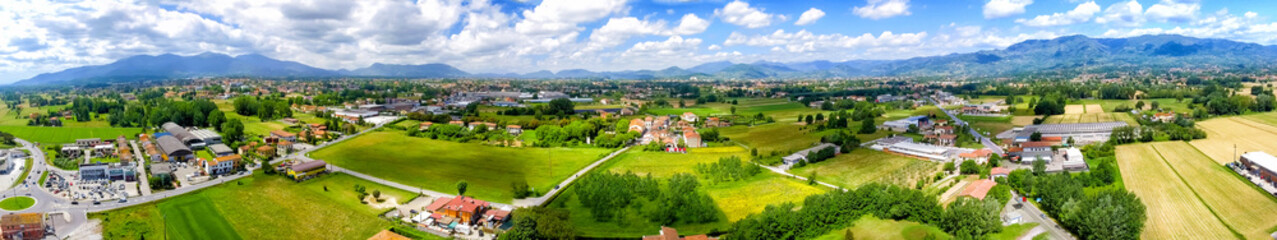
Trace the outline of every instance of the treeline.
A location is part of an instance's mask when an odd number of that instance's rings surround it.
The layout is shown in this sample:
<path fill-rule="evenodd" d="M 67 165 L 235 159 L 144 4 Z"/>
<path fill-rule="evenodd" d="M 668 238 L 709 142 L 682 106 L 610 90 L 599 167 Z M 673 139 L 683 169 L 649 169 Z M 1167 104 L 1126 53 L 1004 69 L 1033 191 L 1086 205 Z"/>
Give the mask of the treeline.
<path fill-rule="evenodd" d="M 1140 126 L 1129 126 L 1114 128 L 1110 136 L 1109 143 L 1114 144 L 1124 144 L 1140 142 L 1149 142 L 1163 140 L 1184 140 L 1184 141 L 1207 138 L 1207 135 L 1203 130 L 1195 128 L 1195 122 L 1180 115 L 1176 115 L 1174 120 L 1170 122 L 1163 122 L 1150 120 L 1146 118 L 1139 118 Z"/>
<path fill-rule="evenodd" d="M 245 116 L 256 116 L 265 121 L 283 118 L 292 117 L 293 113 L 287 100 L 271 97 L 260 99 L 248 96 L 242 96 L 234 99 L 233 104 L 236 113 Z"/>
<path fill-rule="evenodd" d="M 762 172 L 762 168 L 757 165 L 743 162 L 740 157 L 737 156 L 721 157 L 717 163 L 701 163 L 697 164 L 696 169 L 697 174 L 708 179 L 712 182 L 727 182 L 743 180 L 756 175 Z"/>
<path fill-rule="evenodd" d="M 175 101 L 161 98 L 143 102 L 130 103 L 119 108 L 111 108 L 108 121 L 112 126 L 121 127 L 155 127 L 167 122 L 173 122 L 182 126 L 207 127 L 219 127 L 228 121 L 223 113 L 219 111 L 216 105 L 209 100 L 199 99 L 188 101 Z"/>
<path fill-rule="evenodd" d="M 849 191 L 835 191 L 807 197 L 801 208 L 791 203 L 769 206 L 761 213 L 752 215 L 735 223 L 724 239 L 811 239 L 835 230 L 847 227 L 862 216 L 871 215 L 882 219 L 903 220 L 935 225 L 962 239 L 972 239 L 979 238 L 1001 231 L 1001 222 L 998 216 L 1000 205 L 993 197 L 983 201 L 966 198 L 960 200 L 946 209 L 942 208 L 936 197 L 921 191 L 876 183 L 871 183 Z M 930 236 L 918 236 L 925 239 Z"/>
<path fill-rule="evenodd" d="M 719 211 L 713 201 L 708 196 L 698 190 L 700 184 L 694 175 L 684 173 L 671 176 L 663 188 L 658 180 L 649 175 L 641 177 L 630 172 L 623 174 L 607 172 L 589 174 L 576 184 L 574 192 L 583 206 L 589 210 L 595 221 L 604 222 L 618 221 L 631 208 L 653 222 L 665 225 L 677 223 L 690 224 L 718 221 Z M 650 204 L 638 204 L 645 201 Z"/>

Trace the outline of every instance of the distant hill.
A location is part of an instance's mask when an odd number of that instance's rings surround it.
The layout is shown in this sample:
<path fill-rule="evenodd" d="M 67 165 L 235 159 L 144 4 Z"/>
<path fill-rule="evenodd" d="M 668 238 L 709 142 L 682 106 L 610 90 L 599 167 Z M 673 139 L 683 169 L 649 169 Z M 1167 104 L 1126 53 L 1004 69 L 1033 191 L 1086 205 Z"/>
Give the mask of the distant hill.
<path fill-rule="evenodd" d="M 660 70 L 642 70 L 603 72 L 575 69 L 553 72 L 544 70 L 525 74 L 471 74 L 446 64 L 400 65 L 378 63 L 362 69 L 334 71 L 316 68 L 290 61 L 281 61 L 258 55 L 231 56 L 208 53 L 191 56 L 181 56 L 169 54 L 156 56 L 142 55 L 127 58 L 105 65 L 79 67 L 41 75 L 15 83 L 21 85 L 76 83 L 107 83 L 210 76 L 303 77 L 336 77 L 341 76 L 374 77 L 449 78 L 522 78 L 541 79 L 564 78 L 635 79 L 685 78 L 692 77 L 734 79 L 777 78 L 824 78 L 880 76 L 1006 76 L 1024 74 L 1152 70 L 1177 69 L 1255 70 L 1277 67 L 1277 47 L 1218 39 L 1204 39 L 1173 35 L 1150 35 L 1126 38 L 1092 38 L 1076 35 L 1044 40 L 1028 40 L 1003 49 L 896 60 L 856 60 L 843 62 L 819 61 L 785 63 L 762 61 L 746 64 L 723 61 L 705 63 L 686 69 L 672 67 Z"/>

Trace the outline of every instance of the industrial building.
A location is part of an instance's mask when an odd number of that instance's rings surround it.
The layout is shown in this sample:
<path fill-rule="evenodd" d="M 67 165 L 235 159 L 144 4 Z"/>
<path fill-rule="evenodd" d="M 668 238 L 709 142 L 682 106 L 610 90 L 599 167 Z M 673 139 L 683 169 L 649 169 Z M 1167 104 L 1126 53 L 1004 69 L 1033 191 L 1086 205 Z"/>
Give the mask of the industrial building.
<path fill-rule="evenodd" d="M 1014 143 L 1028 142 L 1034 132 L 1040 133 L 1043 138 L 1054 137 L 1058 137 L 1066 141 L 1071 138 L 1079 145 L 1083 145 L 1088 143 L 1108 141 L 1110 136 L 1114 129 L 1129 126 L 1126 122 L 1118 121 L 1113 122 L 1084 123 L 1062 124 L 1049 124 L 1031 125 L 1021 128 L 1013 129 L 996 136 L 1001 139 L 1014 139 Z"/>

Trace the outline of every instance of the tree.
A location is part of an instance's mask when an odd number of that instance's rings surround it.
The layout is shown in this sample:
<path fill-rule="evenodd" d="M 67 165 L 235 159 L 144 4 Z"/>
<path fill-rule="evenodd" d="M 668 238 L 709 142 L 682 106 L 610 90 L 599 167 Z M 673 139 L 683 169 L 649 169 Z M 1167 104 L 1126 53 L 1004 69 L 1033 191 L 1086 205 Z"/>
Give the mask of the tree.
<path fill-rule="evenodd" d="M 560 117 L 564 117 L 575 113 L 574 107 L 574 103 L 567 98 L 558 98 L 550 101 L 547 108 L 547 114 L 556 115 Z"/>
<path fill-rule="evenodd" d="M 875 133 L 877 129 L 875 124 L 873 118 L 868 118 L 863 121 L 858 133 L 863 134 L 870 134 Z"/>
<path fill-rule="evenodd" d="M 959 239 L 983 239 L 987 235 L 1001 231 L 1001 221 L 999 215 L 1001 208 L 1000 204 L 992 199 L 983 200 L 967 197 L 961 197 L 955 202 L 949 205 L 943 214 L 940 225 L 945 231 L 950 233 Z"/>
<path fill-rule="evenodd" d="M 456 183 L 456 186 L 458 193 L 459 196 L 463 196 L 466 191 L 469 183 L 464 180 L 461 180 Z"/>
<path fill-rule="evenodd" d="M 229 143 L 235 143 L 240 141 L 244 139 L 244 124 L 237 118 L 231 119 L 223 123 L 222 130 L 223 136 L 223 140 Z"/>
<path fill-rule="evenodd" d="M 812 124 L 814 120 L 814 116 L 810 115 L 807 115 L 805 119 L 805 123 L 808 125 L 810 125 Z"/>
<path fill-rule="evenodd" d="M 1151 101 L 1151 106 L 1150 104 L 1151 109 L 1157 110 L 1155 109 L 1160 109 L 1160 103 L 1157 101 Z"/>
<path fill-rule="evenodd" d="M 947 162 L 946 162 L 943 167 L 943 170 L 947 172 L 951 172 L 957 169 L 957 167 L 955 163 L 951 161 Z"/>
<path fill-rule="evenodd" d="M 736 114 L 737 108 L 735 106 L 731 106 L 730 109 L 731 114 L 734 115 Z"/>
<path fill-rule="evenodd" d="M 1042 160 L 1035 160 L 1032 164 L 1032 170 L 1034 175 L 1040 176 L 1045 175 L 1046 166 L 1046 162 Z"/>
<path fill-rule="evenodd" d="M 1062 223 L 1083 239 L 1138 239 L 1143 225 L 1147 219 L 1145 214 L 1146 208 L 1139 198 L 1130 192 L 1107 188 L 1079 202 L 1070 202 L 1065 204 L 1064 212 L 1060 218 Z"/>
<path fill-rule="evenodd" d="M 960 170 L 961 174 L 971 174 L 980 173 L 978 165 L 975 161 L 971 160 L 966 160 L 961 163 Z"/>
<path fill-rule="evenodd" d="M 1041 141 L 1042 139 L 1042 135 L 1040 132 L 1034 131 L 1030 136 L 1030 141 Z"/>
<path fill-rule="evenodd" d="M 381 193 L 379 190 L 373 190 L 372 195 L 375 201 L 380 199 Z"/>
<path fill-rule="evenodd" d="M 207 124 L 214 127 L 217 131 L 222 131 L 222 125 L 226 120 L 223 112 L 216 110 L 210 113 L 207 118 Z"/>
<path fill-rule="evenodd" d="M 504 234 L 500 235 L 499 240 L 569 240 L 575 238 L 575 230 L 569 220 L 569 214 L 567 210 L 537 206 L 526 208 L 517 208 L 512 213 L 514 225 L 511 229 Z"/>
<path fill-rule="evenodd" d="M 1145 104 L 1142 100 L 1138 101 L 1137 102 L 1135 105 L 1135 108 L 1141 110 L 1144 108 Z"/>

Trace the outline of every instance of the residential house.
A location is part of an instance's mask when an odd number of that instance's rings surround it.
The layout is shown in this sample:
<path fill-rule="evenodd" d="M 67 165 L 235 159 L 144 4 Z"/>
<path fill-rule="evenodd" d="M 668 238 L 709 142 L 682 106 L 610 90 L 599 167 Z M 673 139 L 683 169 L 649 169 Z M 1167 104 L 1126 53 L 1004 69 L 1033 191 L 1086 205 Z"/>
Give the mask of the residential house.
<path fill-rule="evenodd" d="M 688 148 L 697 148 L 702 146 L 701 136 L 693 129 L 689 127 L 683 130 L 684 142 Z"/>
<path fill-rule="evenodd" d="M 255 152 L 261 156 L 268 159 L 274 157 L 277 152 L 275 147 L 268 145 L 263 145 L 257 148 L 256 147 Z"/>
<path fill-rule="evenodd" d="M 988 149 L 980 149 L 975 151 L 966 153 L 961 153 L 957 156 L 963 160 L 972 160 L 980 164 L 984 164 L 989 158 L 993 152 Z"/>
<path fill-rule="evenodd" d="M 512 135 L 520 135 L 523 131 L 522 127 L 519 125 L 508 125 L 506 128 L 507 132 Z"/>
<path fill-rule="evenodd" d="M 643 133 L 648 126 L 648 123 L 641 119 L 635 118 L 630 121 L 630 124 L 628 129 L 629 131 Z"/>
<path fill-rule="evenodd" d="M 274 130 L 270 132 L 271 137 L 273 137 L 283 141 L 296 142 L 297 140 L 297 135 L 294 133 L 289 132 L 281 130 Z"/>
<path fill-rule="evenodd" d="M 368 239 L 369 240 L 410 240 L 413 239 L 400 235 L 389 230 L 383 230 Z"/>
<path fill-rule="evenodd" d="M 216 157 L 219 157 L 231 155 L 235 154 L 234 150 L 233 150 L 228 146 L 224 144 L 219 143 L 217 144 L 209 145 L 208 147 L 209 151 L 213 153 Z"/>
<path fill-rule="evenodd" d="M 1155 121 L 1166 123 L 1173 122 L 1175 119 L 1175 114 L 1172 110 L 1172 112 L 1157 113 L 1152 115 L 1152 120 Z"/>
<path fill-rule="evenodd" d="M 698 116 L 695 114 L 691 112 L 686 112 L 681 115 L 681 119 L 684 121 L 689 122 L 695 122 L 698 120 Z"/>
<path fill-rule="evenodd" d="M 213 159 L 204 161 L 204 166 L 205 172 L 209 175 L 222 175 L 229 174 L 233 173 L 236 165 L 238 165 L 241 160 L 241 156 L 236 154 L 231 155 L 218 157 Z"/>
<path fill-rule="evenodd" d="M 425 122 L 421 122 L 419 125 L 419 130 L 423 131 L 428 129 L 435 123 L 427 121 Z"/>
<path fill-rule="evenodd" d="M 997 183 L 992 180 L 986 179 L 979 179 L 968 185 L 960 192 L 958 196 L 963 196 L 972 197 L 977 199 L 984 200 L 988 193 Z"/>
<path fill-rule="evenodd" d="M 1009 176 L 1010 170 L 1006 168 L 1002 167 L 995 167 L 990 170 L 990 179 L 1003 178 L 1005 178 Z"/>
<path fill-rule="evenodd" d="M 657 235 L 648 235 L 643 237 L 642 240 L 716 240 L 719 238 L 711 238 L 704 234 L 688 236 L 684 237 L 680 237 L 676 229 L 664 226 L 663 225 Z"/>
<path fill-rule="evenodd" d="M 485 201 L 476 199 L 466 196 L 458 196 L 454 198 L 443 197 L 437 200 L 429 206 L 427 210 L 429 210 L 433 213 L 431 217 L 438 224 L 442 226 L 456 226 L 451 223 L 456 223 L 462 227 L 468 228 L 468 226 L 476 224 L 480 218 L 480 214 L 490 208 L 490 204 Z"/>

